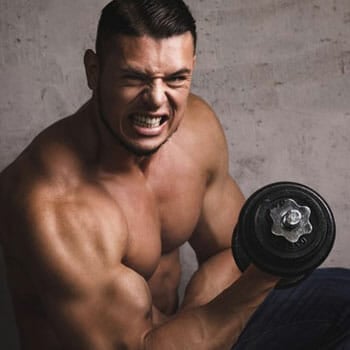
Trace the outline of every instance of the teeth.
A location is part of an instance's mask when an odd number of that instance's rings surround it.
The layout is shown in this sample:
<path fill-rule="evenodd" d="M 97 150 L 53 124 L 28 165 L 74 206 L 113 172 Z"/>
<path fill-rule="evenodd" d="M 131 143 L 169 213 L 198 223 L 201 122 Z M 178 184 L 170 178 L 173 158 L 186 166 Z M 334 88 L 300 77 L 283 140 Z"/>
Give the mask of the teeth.
<path fill-rule="evenodd" d="M 134 123 L 142 127 L 152 128 L 159 127 L 162 119 L 162 117 L 152 117 L 145 115 L 133 115 L 133 119 L 132 117 Z"/>

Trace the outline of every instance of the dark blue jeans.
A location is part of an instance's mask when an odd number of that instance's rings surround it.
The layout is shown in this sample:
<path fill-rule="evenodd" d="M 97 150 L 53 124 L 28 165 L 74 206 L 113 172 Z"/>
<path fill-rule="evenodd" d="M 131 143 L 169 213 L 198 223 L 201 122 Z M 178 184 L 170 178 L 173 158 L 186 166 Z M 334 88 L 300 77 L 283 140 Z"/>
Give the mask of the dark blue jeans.
<path fill-rule="evenodd" d="M 328 268 L 315 270 L 308 278 L 293 288 L 276 290 L 271 293 L 251 318 L 233 350 L 332 350 L 350 350 L 350 269 Z"/>

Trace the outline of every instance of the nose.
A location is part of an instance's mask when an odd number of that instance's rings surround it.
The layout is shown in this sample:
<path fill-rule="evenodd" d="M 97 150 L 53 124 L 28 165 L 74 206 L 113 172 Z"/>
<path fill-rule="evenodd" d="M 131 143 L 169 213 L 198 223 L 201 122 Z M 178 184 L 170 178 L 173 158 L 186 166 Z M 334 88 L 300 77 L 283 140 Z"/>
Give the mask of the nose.
<path fill-rule="evenodd" d="M 154 79 L 145 90 L 144 93 L 144 98 L 147 105 L 153 109 L 156 109 L 162 106 L 165 102 L 167 98 L 166 95 L 166 91 L 162 80 L 160 79 Z"/>

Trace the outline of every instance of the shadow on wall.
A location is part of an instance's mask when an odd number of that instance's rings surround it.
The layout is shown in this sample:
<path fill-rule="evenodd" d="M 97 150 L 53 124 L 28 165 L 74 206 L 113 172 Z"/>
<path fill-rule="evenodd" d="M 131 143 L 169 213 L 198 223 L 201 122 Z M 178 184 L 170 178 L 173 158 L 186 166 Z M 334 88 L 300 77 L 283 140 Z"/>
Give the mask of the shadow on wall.
<path fill-rule="evenodd" d="M 0 349 L 5 350 L 18 350 L 20 349 L 17 330 L 16 328 L 11 299 L 8 288 L 6 283 L 6 279 L 5 266 L 4 262 L 2 249 L 0 249 Z"/>

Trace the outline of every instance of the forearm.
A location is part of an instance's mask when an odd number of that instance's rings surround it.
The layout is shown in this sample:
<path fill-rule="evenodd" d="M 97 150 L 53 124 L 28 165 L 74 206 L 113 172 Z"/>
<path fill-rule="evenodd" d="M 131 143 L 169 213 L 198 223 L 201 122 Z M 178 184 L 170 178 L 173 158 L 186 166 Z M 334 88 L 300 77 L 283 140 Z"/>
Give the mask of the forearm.
<path fill-rule="evenodd" d="M 251 267 L 233 284 L 222 292 L 209 303 L 198 307 L 191 308 L 181 311 L 175 316 L 161 326 L 152 330 L 146 335 L 144 343 L 144 350 L 156 350 L 166 348 L 172 350 L 186 349 L 190 350 L 194 349 L 215 350 L 230 349 L 234 345 L 249 319 L 277 282 L 276 278 L 256 270 L 254 267 Z"/>
<path fill-rule="evenodd" d="M 213 299 L 234 282 L 241 274 L 241 273 L 234 262 L 232 255 L 231 249 L 226 249 L 204 262 L 194 274 L 186 288 L 182 308 L 188 308 L 203 305 L 207 303 Z"/>

